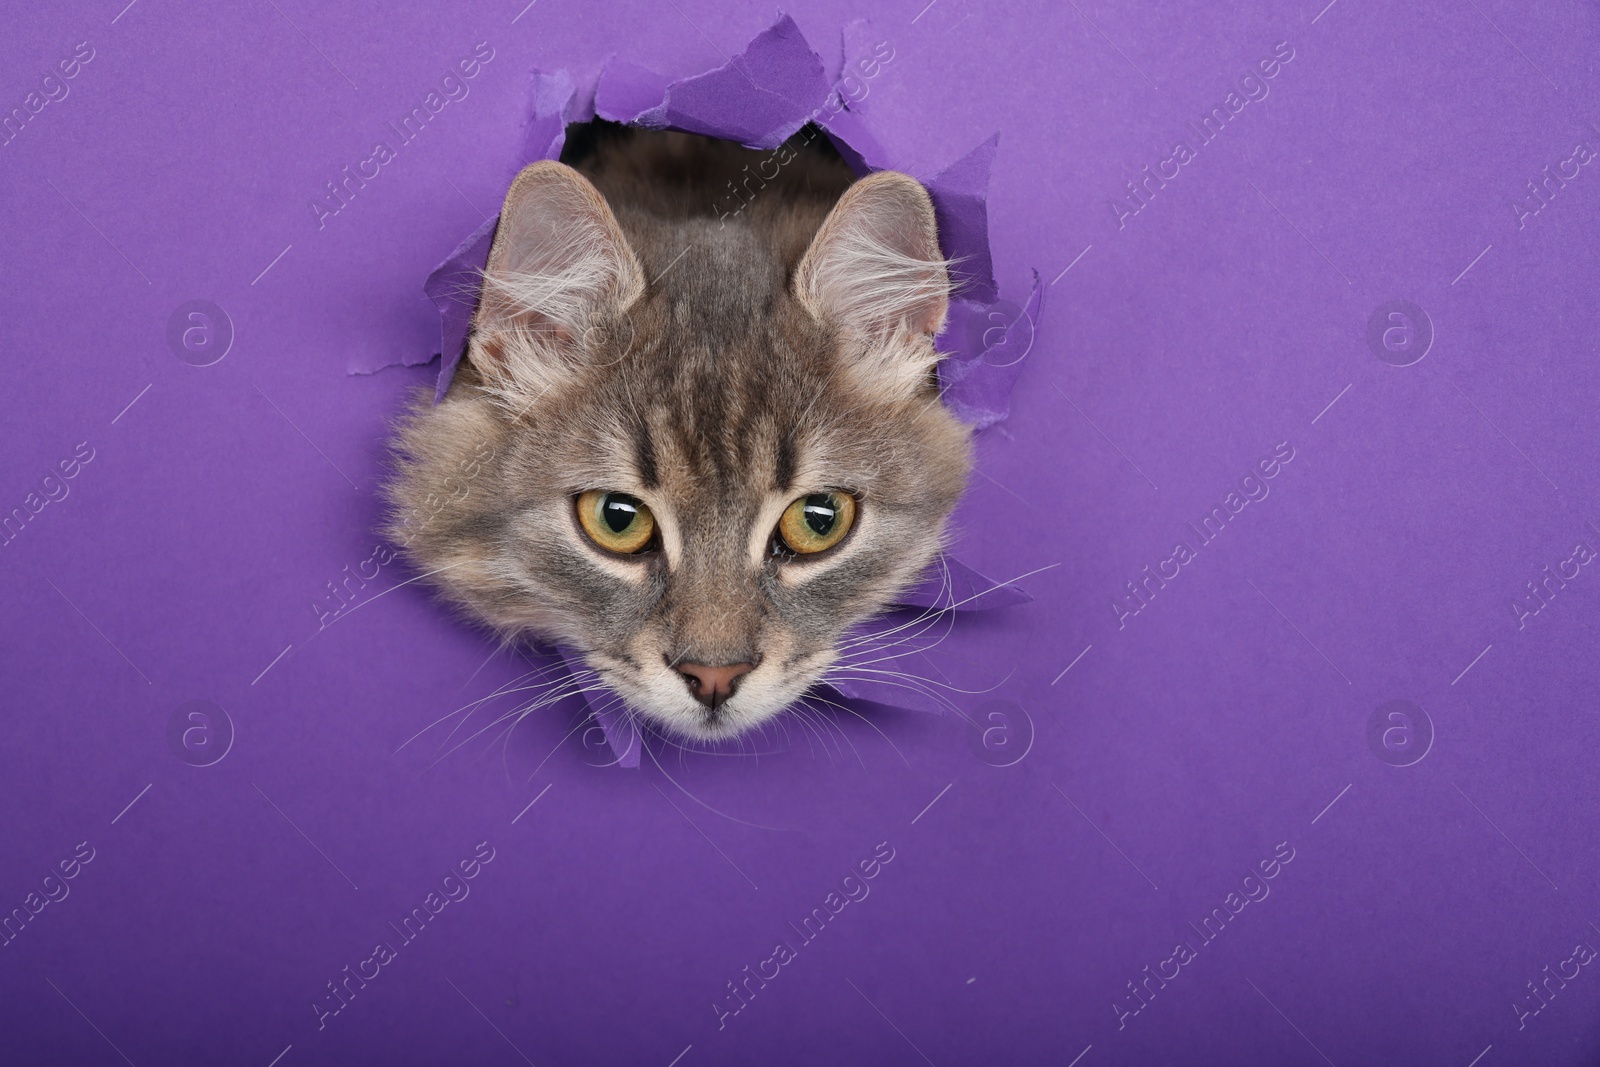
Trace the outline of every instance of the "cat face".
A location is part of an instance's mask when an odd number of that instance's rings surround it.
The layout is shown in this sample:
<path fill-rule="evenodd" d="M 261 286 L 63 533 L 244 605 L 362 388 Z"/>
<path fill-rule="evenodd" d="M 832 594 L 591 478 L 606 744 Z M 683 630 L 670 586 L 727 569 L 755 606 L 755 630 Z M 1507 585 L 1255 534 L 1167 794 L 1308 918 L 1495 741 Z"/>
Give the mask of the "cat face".
<path fill-rule="evenodd" d="M 526 169 L 511 189 L 494 244 L 466 364 L 442 404 L 418 406 L 400 433 L 391 535 L 452 601 L 505 635 L 533 634 L 575 647 L 603 685 L 629 709 L 671 732 L 700 740 L 734 736 L 773 718 L 824 677 L 844 631 L 883 609 L 933 559 L 969 468 L 968 431 L 941 406 L 932 375 L 949 286 L 926 193 L 910 177 L 884 172 L 854 184 L 822 222 L 797 211 L 772 230 L 631 219 L 627 235 L 598 191 L 570 167 L 544 162 Z"/>

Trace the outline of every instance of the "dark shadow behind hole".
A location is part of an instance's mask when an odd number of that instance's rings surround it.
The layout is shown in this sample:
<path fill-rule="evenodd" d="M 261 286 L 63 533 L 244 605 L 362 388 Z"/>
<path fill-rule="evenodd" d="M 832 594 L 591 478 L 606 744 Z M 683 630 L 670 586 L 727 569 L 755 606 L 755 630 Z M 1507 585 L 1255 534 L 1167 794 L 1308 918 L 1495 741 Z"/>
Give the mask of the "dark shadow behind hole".
<path fill-rule="evenodd" d="M 623 141 L 639 133 L 649 135 L 664 132 L 646 129 L 598 118 L 587 121 L 571 123 L 566 128 L 564 145 L 558 158 L 560 162 L 575 167 L 593 158 L 603 144 Z M 781 145 L 796 152 L 817 152 L 824 158 L 844 164 L 845 159 L 834 145 L 828 132 L 816 123 L 807 123 Z M 734 141 L 697 134 L 686 134 L 736 145 Z M 772 153 L 761 150 L 747 150 L 764 156 Z"/>
<path fill-rule="evenodd" d="M 780 199 L 787 194 L 824 191 L 838 196 L 855 176 L 847 157 L 840 152 L 825 128 L 809 122 L 775 149 L 749 149 L 734 141 L 699 134 L 647 129 L 601 119 L 569 124 L 559 161 L 590 175 L 608 153 L 630 161 L 622 167 L 655 187 L 654 194 L 671 199 L 671 214 L 728 219 L 765 194 Z M 711 151 L 674 152 L 674 145 L 690 139 L 715 148 Z"/>

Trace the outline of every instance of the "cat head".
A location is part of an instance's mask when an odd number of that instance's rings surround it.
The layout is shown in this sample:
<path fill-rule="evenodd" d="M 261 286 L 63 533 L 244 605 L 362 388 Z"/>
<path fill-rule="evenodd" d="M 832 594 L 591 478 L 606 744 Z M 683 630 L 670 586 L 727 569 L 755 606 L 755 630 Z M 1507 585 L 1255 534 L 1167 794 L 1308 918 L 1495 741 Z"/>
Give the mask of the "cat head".
<path fill-rule="evenodd" d="M 672 224 L 619 207 L 626 230 L 596 187 L 563 163 L 541 162 L 524 169 L 509 191 L 490 255 L 465 364 L 441 404 L 419 402 L 397 437 L 391 536 L 452 602 L 507 637 L 530 634 L 570 645 L 620 703 L 667 731 L 702 741 L 734 736 L 771 719 L 826 676 L 844 632 L 884 609 L 935 557 L 970 468 L 969 431 L 939 402 L 934 337 L 945 321 L 950 285 L 927 192 L 906 175 L 883 171 L 854 183 L 834 205 L 774 207 L 764 227 Z"/>

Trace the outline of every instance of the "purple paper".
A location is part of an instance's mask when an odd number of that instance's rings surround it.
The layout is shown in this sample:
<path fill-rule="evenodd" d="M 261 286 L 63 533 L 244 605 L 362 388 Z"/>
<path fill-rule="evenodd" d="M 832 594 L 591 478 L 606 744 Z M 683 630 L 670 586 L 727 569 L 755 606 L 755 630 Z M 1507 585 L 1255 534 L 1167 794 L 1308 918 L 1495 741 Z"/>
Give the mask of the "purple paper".
<path fill-rule="evenodd" d="M 1032 598 L 1015 584 L 997 582 L 982 575 L 947 554 L 935 562 L 921 581 L 901 594 L 898 600 L 899 605 L 937 610 L 989 610 L 1029 602 Z"/>
<path fill-rule="evenodd" d="M 1036 272 L 1032 289 L 1020 307 L 1007 302 L 984 304 L 959 298 L 952 301 L 947 324 L 940 341 L 943 350 L 953 353 L 939 365 L 942 399 L 958 417 L 981 431 L 1004 419 L 1009 412 L 1011 392 L 1032 349 L 1042 312 L 1044 286 Z M 954 338 L 966 338 L 966 344 L 959 347 Z"/>
<path fill-rule="evenodd" d="M 989 248 L 986 202 L 990 172 L 998 145 L 998 135 L 994 135 L 938 175 L 928 184 L 935 206 L 941 240 L 946 252 L 955 262 L 951 269 L 952 282 L 956 292 L 964 299 L 976 302 L 990 302 L 996 298 Z"/>
<path fill-rule="evenodd" d="M 641 117 L 665 100 L 672 79 L 623 60 L 612 59 L 603 70 L 596 90 L 595 111 L 599 117 L 628 124 L 641 124 Z"/>
<path fill-rule="evenodd" d="M 647 127 L 705 134 L 739 142 L 751 148 L 775 149 L 806 122 L 830 90 L 823 66 L 791 18 L 784 16 L 723 67 L 669 84 L 661 102 L 630 120 Z"/>
<path fill-rule="evenodd" d="M 427 277 L 424 290 L 441 317 L 441 363 L 435 395 L 436 402 L 443 399 L 455 371 L 464 355 L 481 288 L 483 270 L 487 262 L 498 221 L 497 215 L 469 234 L 448 258 Z"/>

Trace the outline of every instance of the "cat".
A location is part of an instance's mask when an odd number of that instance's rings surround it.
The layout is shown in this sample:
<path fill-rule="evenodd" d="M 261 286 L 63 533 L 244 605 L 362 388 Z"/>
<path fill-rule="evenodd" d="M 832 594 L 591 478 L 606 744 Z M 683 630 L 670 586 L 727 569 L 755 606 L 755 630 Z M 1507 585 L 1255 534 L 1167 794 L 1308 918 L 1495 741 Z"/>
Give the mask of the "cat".
<path fill-rule="evenodd" d="M 828 676 L 846 632 L 882 611 L 935 560 L 972 465 L 970 431 L 939 400 L 935 339 L 946 319 L 952 284 L 929 194 L 913 177 L 885 170 L 857 180 L 838 156 L 797 135 L 774 157 L 699 135 L 615 128 L 575 141 L 568 163 L 542 160 L 523 169 L 509 188 L 491 248 L 465 357 L 441 403 L 420 395 L 397 430 L 388 535 L 453 604 L 509 641 L 526 635 L 571 646 L 595 674 L 590 681 L 659 732 L 699 742 L 731 738 L 770 722 Z M 783 164 L 735 215 L 716 205 L 758 159 Z"/>

